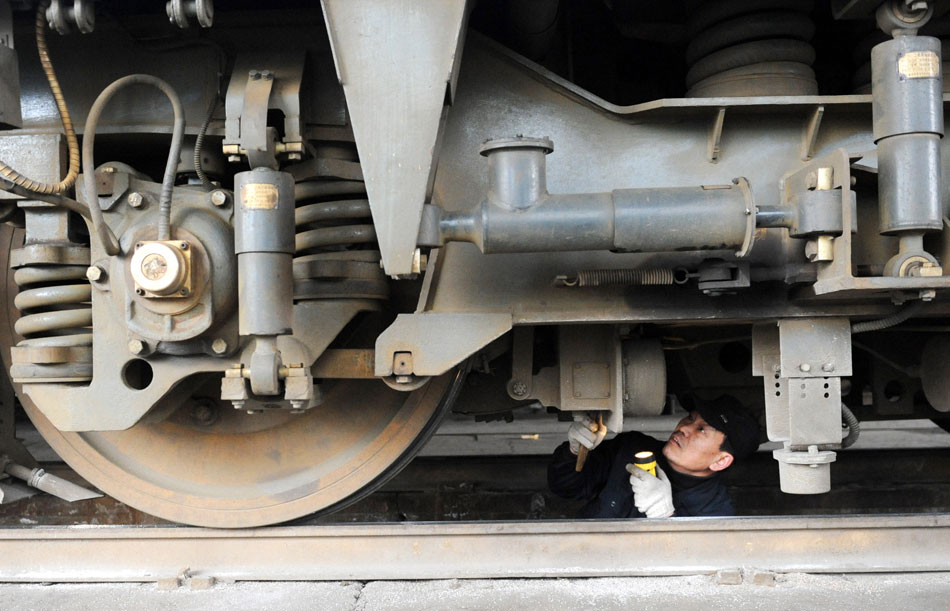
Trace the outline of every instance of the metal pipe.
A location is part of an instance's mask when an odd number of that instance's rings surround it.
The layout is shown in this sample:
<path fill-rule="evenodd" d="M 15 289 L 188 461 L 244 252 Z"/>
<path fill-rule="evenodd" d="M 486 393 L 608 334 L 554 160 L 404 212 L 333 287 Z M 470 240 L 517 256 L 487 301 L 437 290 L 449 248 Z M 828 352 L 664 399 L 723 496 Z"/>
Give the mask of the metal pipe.
<path fill-rule="evenodd" d="M 513 211 L 488 200 L 473 211 L 461 213 L 444 213 L 438 223 L 442 241 L 464 241 L 476 243 L 483 253 L 544 252 L 607 250 L 629 252 L 664 252 L 684 250 L 719 250 L 740 248 L 748 239 L 749 216 L 754 208 L 750 192 L 735 185 L 723 186 L 619 190 L 609 193 L 562 195 L 547 195 L 532 207 Z"/>
<path fill-rule="evenodd" d="M 753 196 L 744 178 L 727 185 L 616 190 L 608 193 L 553 195 L 547 193 L 545 181 L 545 156 L 554 150 L 551 140 L 519 137 L 486 142 L 479 151 L 489 159 L 489 193 L 481 205 L 469 211 L 442 214 L 437 218 L 439 242 L 462 241 L 475 243 L 483 253 L 555 252 L 605 250 L 625 252 L 664 252 L 686 250 L 737 250 L 744 255 L 751 246 L 755 225 Z M 428 226 L 419 232 L 428 236 Z"/>

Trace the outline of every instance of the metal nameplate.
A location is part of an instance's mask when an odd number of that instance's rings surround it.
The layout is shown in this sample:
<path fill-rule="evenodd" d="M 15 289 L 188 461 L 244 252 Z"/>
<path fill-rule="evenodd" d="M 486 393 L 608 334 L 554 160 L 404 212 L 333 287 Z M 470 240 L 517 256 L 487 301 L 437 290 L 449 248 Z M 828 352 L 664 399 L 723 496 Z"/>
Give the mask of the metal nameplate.
<path fill-rule="evenodd" d="M 936 53 L 929 51 L 909 52 L 898 59 L 898 71 L 901 77 L 909 79 L 930 78 L 938 78 L 940 75 L 940 61 Z"/>
<path fill-rule="evenodd" d="M 276 209 L 278 205 L 278 189 L 276 185 L 264 183 L 250 183 L 242 186 L 241 191 L 241 198 L 242 204 L 245 209 Z"/>

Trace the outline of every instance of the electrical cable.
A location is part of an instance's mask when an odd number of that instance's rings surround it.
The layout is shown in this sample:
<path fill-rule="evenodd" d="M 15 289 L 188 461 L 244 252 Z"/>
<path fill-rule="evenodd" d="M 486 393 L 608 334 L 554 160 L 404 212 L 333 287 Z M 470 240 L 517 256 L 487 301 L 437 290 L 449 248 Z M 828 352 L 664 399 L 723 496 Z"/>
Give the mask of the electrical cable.
<path fill-rule="evenodd" d="M 65 192 L 73 186 L 79 173 L 80 161 L 79 146 L 66 103 L 48 53 L 45 34 L 46 24 L 45 12 L 51 0 L 45 0 L 38 5 L 35 24 L 35 32 L 38 55 L 55 101 L 66 136 L 69 162 L 67 174 L 63 180 L 56 184 L 39 182 L 28 178 L 0 160 L 0 176 L 12 183 L 30 192 L 50 195 Z"/>
<path fill-rule="evenodd" d="M 133 74 L 116 80 L 100 93 L 89 112 L 85 125 L 82 149 L 83 186 L 92 216 L 94 228 L 107 254 L 114 255 L 119 253 L 119 245 L 103 218 L 101 210 L 98 205 L 98 190 L 96 185 L 94 159 L 93 155 L 95 134 L 100 117 L 106 105 L 115 94 L 124 87 L 135 84 L 145 84 L 154 86 L 166 94 L 172 104 L 174 115 L 173 134 L 161 189 L 159 213 L 158 240 L 163 241 L 170 239 L 170 213 L 172 192 L 184 135 L 185 121 L 182 103 L 177 93 L 167 82 L 154 76 L 142 74 Z"/>

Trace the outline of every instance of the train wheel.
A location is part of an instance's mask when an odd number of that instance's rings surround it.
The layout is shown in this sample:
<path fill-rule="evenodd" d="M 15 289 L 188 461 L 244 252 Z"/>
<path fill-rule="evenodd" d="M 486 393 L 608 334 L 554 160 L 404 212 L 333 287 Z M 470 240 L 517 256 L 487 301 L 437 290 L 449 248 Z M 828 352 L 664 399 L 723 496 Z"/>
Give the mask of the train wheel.
<path fill-rule="evenodd" d="M 170 416 L 158 422 L 141 422 L 127 431 L 82 433 L 62 432 L 53 427 L 32 401 L 17 388 L 22 404 L 42 436 L 77 473 L 107 494 L 142 511 L 173 521 L 212 527 L 249 527 L 283 522 L 317 512 L 329 512 L 363 497 L 401 469 L 427 440 L 459 390 L 463 375 L 458 372 L 431 380 L 426 386 L 410 393 L 395 391 L 376 380 L 342 380 L 326 390 L 324 404 L 298 416 L 282 410 L 256 415 L 240 412 L 201 395 L 201 389 L 216 386 L 213 377 L 193 380 L 197 392 Z M 6 306 L 0 328 L 5 361 L 14 342 L 12 299 L 16 289 L 9 277 L 2 294 Z M 0 263 L 6 266 L 14 232 L 5 227 L 0 234 Z"/>

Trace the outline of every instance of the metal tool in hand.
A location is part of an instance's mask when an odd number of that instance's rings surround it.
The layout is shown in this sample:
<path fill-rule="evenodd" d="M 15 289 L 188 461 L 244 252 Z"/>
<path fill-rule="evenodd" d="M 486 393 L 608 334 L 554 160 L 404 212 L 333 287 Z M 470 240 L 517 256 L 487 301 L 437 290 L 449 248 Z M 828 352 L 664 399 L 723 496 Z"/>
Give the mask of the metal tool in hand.
<path fill-rule="evenodd" d="M 575 470 L 577 472 L 581 472 L 586 461 L 590 449 L 582 444 L 578 449 Z M 596 419 L 598 430 L 603 426 L 603 421 L 602 414 L 598 413 Z"/>

